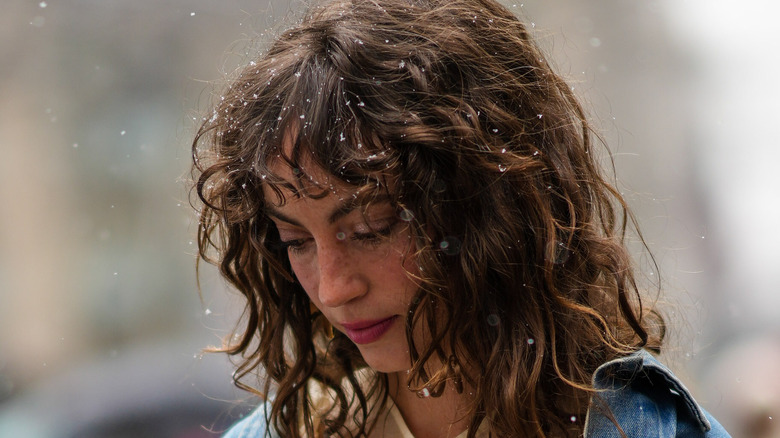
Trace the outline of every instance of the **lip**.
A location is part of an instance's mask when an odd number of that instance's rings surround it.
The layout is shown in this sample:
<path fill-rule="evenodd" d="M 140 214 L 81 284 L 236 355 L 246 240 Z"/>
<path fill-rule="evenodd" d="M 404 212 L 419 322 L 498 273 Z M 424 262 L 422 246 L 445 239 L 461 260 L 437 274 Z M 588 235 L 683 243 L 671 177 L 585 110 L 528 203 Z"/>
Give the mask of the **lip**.
<path fill-rule="evenodd" d="M 397 319 L 397 315 L 388 318 L 373 320 L 358 321 L 341 324 L 345 334 L 356 344 L 366 344 L 374 342 L 380 338 L 390 329 Z"/>

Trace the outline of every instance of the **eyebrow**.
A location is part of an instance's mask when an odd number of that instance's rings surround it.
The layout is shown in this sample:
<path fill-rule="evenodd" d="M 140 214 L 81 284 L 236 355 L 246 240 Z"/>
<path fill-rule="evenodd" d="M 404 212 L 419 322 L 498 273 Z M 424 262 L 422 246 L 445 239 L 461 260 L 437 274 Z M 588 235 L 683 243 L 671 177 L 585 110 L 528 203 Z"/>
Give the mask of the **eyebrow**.
<path fill-rule="evenodd" d="M 359 203 L 356 198 L 350 198 L 335 207 L 328 217 L 329 224 L 332 224 L 336 222 L 364 204 Z M 263 213 L 290 224 L 303 228 L 303 226 L 296 220 L 284 214 L 270 204 L 263 207 Z M 373 200 L 377 203 L 390 202 L 389 197 L 385 196 L 381 196 Z"/>

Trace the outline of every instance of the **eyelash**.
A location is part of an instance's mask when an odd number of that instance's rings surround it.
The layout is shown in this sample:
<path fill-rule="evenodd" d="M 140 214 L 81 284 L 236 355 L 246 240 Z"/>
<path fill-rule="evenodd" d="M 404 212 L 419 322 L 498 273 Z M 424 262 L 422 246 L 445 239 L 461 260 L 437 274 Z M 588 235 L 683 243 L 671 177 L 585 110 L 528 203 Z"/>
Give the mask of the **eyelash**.
<path fill-rule="evenodd" d="M 295 240 L 283 241 L 279 242 L 279 248 L 285 252 L 294 253 L 298 253 L 303 252 L 303 246 L 306 242 L 306 239 L 293 239 Z"/>
<path fill-rule="evenodd" d="M 368 245 L 377 245 L 390 236 L 394 227 L 397 223 L 388 223 L 384 228 L 378 229 L 368 233 L 355 233 L 350 237 L 354 241 L 361 242 Z"/>
<path fill-rule="evenodd" d="M 388 224 L 386 227 L 367 233 L 354 233 L 350 236 L 350 240 L 360 243 L 368 247 L 375 247 L 382 243 L 391 233 L 397 222 Z M 305 246 L 309 239 L 295 239 L 287 241 L 280 241 L 279 248 L 292 254 L 297 254 L 305 252 Z"/>

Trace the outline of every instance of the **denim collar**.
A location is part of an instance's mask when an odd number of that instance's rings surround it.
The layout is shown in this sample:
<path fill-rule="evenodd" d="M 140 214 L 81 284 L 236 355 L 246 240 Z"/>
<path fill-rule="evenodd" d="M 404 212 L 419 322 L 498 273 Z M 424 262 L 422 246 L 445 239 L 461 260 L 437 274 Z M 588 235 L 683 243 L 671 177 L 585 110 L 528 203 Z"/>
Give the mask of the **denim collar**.
<path fill-rule="evenodd" d="M 695 421 L 702 431 L 709 431 L 712 427 L 704 411 L 692 396 L 690 392 L 671 370 L 664 365 L 646 350 L 642 349 L 627 356 L 612 360 L 601 365 L 593 375 L 592 383 L 595 390 L 617 390 L 626 388 L 632 385 L 637 381 L 644 381 L 652 385 L 660 384 L 667 386 L 670 392 L 680 398 L 686 414 Z"/>

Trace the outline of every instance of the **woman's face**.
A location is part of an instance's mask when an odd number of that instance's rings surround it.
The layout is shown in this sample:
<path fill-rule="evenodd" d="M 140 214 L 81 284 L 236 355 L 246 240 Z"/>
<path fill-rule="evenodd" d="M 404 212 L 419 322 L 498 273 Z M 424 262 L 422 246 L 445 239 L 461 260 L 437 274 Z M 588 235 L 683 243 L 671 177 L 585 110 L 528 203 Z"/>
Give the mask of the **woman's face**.
<path fill-rule="evenodd" d="M 375 370 L 388 373 L 406 370 L 410 367 L 409 351 L 404 327 L 409 305 L 417 287 L 407 274 L 415 264 L 412 255 L 412 241 L 408 224 L 400 219 L 395 208 L 388 202 L 375 201 L 368 207 L 354 203 L 354 188 L 329 178 L 325 171 L 309 173 L 321 186 L 334 189 L 320 199 L 296 195 L 282 187 L 285 202 L 282 206 L 272 188 L 264 187 L 266 212 L 276 226 L 295 275 L 312 302 L 324 315 L 336 329 L 342 332 L 356 344 L 367 364 Z M 285 163 L 278 163 L 270 169 L 289 182 L 295 181 L 292 170 Z M 321 189 L 312 187 L 315 193 Z"/>

